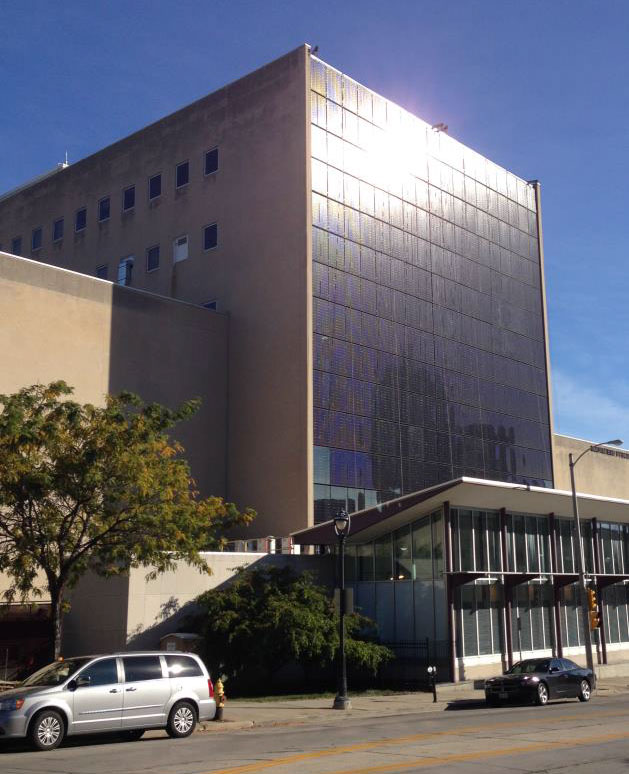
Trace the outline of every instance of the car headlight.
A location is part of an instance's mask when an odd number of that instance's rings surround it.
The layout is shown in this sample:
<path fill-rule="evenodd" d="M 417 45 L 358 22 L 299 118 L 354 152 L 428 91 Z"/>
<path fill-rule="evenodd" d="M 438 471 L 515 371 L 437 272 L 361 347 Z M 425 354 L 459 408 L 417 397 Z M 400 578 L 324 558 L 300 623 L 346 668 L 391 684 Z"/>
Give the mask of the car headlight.
<path fill-rule="evenodd" d="M 9 699 L 5 699 L 0 701 L 0 711 L 13 711 L 21 709 L 24 704 L 24 698 L 11 698 Z"/>

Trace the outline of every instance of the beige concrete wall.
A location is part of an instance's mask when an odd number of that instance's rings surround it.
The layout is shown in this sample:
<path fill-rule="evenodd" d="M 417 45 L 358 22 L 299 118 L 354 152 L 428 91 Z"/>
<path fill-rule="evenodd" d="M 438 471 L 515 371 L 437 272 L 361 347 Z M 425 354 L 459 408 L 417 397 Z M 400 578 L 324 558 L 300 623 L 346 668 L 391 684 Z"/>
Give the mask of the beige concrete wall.
<path fill-rule="evenodd" d="M 601 450 L 588 452 L 578 463 L 575 468 L 576 487 L 578 492 L 614 498 L 629 499 L 629 451 L 612 447 L 605 447 Z M 571 490 L 569 467 L 568 456 L 571 451 L 575 458 L 590 446 L 593 442 L 556 434 L 553 438 L 553 456 L 555 483 L 556 489 Z"/>
<path fill-rule="evenodd" d="M 162 636 L 179 630 L 186 618 L 193 610 L 193 600 L 206 591 L 221 587 L 231 579 L 238 567 L 258 565 L 290 566 L 299 572 L 309 569 L 320 583 L 331 585 L 334 569 L 332 556 L 308 556 L 252 553 L 208 552 L 203 555 L 212 574 L 202 573 L 182 562 L 178 563 L 176 570 L 162 574 L 154 580 L 147 581 L 147 568 L 133 569 L 128 576 L 104 580 L 90 575 L 83 578 L 70 596 L 71 608 L 64 620 L 64 654 L 69 656 L 83 653 L 130 649 L 157 648 Z"/>
<path fill-rule="evenodd" d="M 31 384 L 63 379 L 75 388 L 75 397 L 78 401 L 101 403 L 106 393 L 126 389 L 136 392 L 147 401 L 158 401 L 172 407 L 188 398 L 201 397 L 202 407 L 195 419 L 178 427 L 174 433 L 183 443 L 195 477 L 203 493 L 222 495 L 225 491 L 227 317 L 198 307 L 123 288 L 82 275 L 0 253 L 0 393 L 9 393 Z"/>
<path fill-rule="evenodd" d="M 0 202 L 0 242 L 7 248 L 15 236 L 22 235 L 25 256 L 92 275 L 100 264 L 108 264 L 111 280 L 121 257 L 135 255 L 133 286 L 199 304 L 218 299 L 219 310 L 231 313 L 229 360 L 229 421 L 228 496 L 242 506 L 251 505 L 259 511 L 256 535 L 284 535 L 312 523 L 311 385 L 309 252 L 310 248 L 308 49 L 303 47 L 158 122 Z M 185 233 L 189 239 L 189 259 L 173 264 L 172 240 Z M 219 248 L 203 252 L 202 227 L 218 222 Z M 204 152 L 216 145 L 219 149 L 219 172 L 206 177 L 203 173 Z M 175 191 L 175 165 L 187 159 L 190 164 L 190 183 Z M 159 243 L 161 268 L 148 274 L 145 267 L 146 248 Z M 121 213 L 122 190 L 133 183 L 136 187 L 136 207 L 131 213 Z M 162 197 L 148 202 L 148 178 L 162 173 Z M 86 231 L 74 234 L 74 212 L 85 205 L 89 211 Z M 98 200 L 111 196 L 111 219 L 97 223 Z M 64 240 L 52 243 L 53 220 L 65 217 Z M 43 248 L 30 252 L 32 228 L 43 227 Z M 202 348 L 194 355 L 198 366 L 205 358 Z M 94 385 L 102 377 L 93 373 Z"/>

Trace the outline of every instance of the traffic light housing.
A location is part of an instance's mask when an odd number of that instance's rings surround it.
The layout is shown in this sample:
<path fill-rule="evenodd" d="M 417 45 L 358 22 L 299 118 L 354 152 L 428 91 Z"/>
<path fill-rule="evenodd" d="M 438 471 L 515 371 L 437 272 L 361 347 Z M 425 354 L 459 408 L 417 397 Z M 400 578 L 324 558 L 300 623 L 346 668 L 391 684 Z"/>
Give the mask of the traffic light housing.
<path fill-rule="evenodd" d="M 589 615 L 590 630 L 594 631 L 596 629 L 601 627 L 601 620 L 596 593 L 594 589 L 588 588 L 587 592 Z"/>

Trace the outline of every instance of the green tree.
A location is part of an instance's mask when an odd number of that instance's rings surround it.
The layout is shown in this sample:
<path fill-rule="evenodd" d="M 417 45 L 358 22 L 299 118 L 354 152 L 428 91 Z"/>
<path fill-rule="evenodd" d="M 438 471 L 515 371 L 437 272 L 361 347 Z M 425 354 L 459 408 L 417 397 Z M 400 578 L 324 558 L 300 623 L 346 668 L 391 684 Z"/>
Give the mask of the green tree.
<path fill-rule="evenodd" d="M 232 678 L 248 673 L 270 674 L 285 665 L 296 661 L 308 671 L 311 667 L 328 665 L 335 657 L 339 647 L 338 617 L 327 589 L 314 583 L 310 573 L 297 574 L 289 567 L 240 568 L 235 577 L 224 589 L 208 591 L 197 600 L 201 612 L 193 623 L 205 639 L 205 658 L 213 674 L 222 674 Z M 376 672 L 380 664 L 394 656 L 390 650 L 374 641 L 375 626 L 369 619 L 357 614 L 346 616 L 346 653 L 349 664 Z"/>
<path fill-rule="evenodd" d="M 240 513 L 235 506 L 215 497 L 199 498 L 181 447 L 167 432 L 178 422 L 189 418 L 198 408 L 198 401 L 185 402 L 175 412 L 157 404 L 145 404 L 130 392 L 107 397 L 102 407 L 70 401 L 72 389 L 62 381 L 27 387 L 11 395 L 0 395 L 0 569 L 9 575 L 15 585 L 6 595 L 8 601 L 37 593 L 37 575 L 44 575 L 51 601 L 51 644 L 55 659 L 59 655 L 67 593 L 88 569 L 105 576 L 123 573 L 136 566 L 150 567 L 152 576 L 170 569 L 181 559 L 204 572 L 211 572 L 198 552 L 203 549 L 214 550 L 222 546 L 226 529 L 251 522 L 254 515 L 250 509 Z"/>

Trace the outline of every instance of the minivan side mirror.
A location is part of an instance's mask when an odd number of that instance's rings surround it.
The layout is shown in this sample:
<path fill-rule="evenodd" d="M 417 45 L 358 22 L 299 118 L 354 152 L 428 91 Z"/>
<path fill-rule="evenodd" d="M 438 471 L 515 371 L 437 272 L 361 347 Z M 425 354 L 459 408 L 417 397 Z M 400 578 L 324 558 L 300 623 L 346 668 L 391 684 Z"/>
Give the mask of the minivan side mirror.
<path fill-rule="evenodd" d="M 75 684 L 77 688 L 89 686 L 90 684 L 90 677 L 88 676 L 79 676 L 73 681 Z"/>
<path fill-rule="evenodd" d="M 549 670 L 550 673 L 560 672 L 560 668 L 556 666 L 551 666 Z"/>

